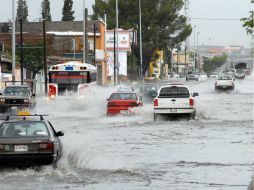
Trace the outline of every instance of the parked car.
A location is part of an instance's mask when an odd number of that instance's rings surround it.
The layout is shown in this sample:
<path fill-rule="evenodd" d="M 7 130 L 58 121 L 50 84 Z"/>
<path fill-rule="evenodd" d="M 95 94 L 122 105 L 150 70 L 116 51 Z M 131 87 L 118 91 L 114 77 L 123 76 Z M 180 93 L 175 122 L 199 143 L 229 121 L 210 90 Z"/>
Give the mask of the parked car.
<path fill-rule="evenodd" d="M 143 105 L 143 98 L 138 92 L 132 91 L 125 91 L 118 90 L 118 91 L 111 94 L 110 98 L 107 99 L 108 103 L 107 104 L 107 115 L 113 115 L 123 113 L 127 113 L 131 112 L 131 108 L 133 108 L 138 107 Z"/>
<path fill-rule="evenodd" d="M 235 78 L 241 79 L 245 78 L 245 71 L 242 69 L 237 69 L 235 74 Z"/>
<path fill-rule="evenodd" d="M 194 97 L 198 96 L 198 93 L 192 93 L 187 85 L 179 84 L 167 84 L 169 85 L 162 86 L 159 90 L 158 94 L 154 100 L 154 120 L 157 120 L 157 116 L 160 115 L 181 115 L 186 114 L 190 116 L 190 119 L 195 119 L 196 111 L 195 99 Z"/>
<path fill-rule="evenodd" d="M 0 166 L 13 165 L 45 165 L 52 164 L 56 165 L 57 161 L 61 158 L 62 154 L 62 144 L 59 137 L 64 135 L 62 131 L 56 132 L 52 125 L 49 121 L 44 120 L 43 115 L 30 115 L 26 113 L 24 114 L 22 113 L 17 116 L 7 116 L 5 120 L 0 124 Z M 38 120 L 30 119 L 32 116 L 39 118 Z"/>
<path fill-rule="evenodd" d="M 198 72 L 193 71 L 189 71 L 186 76 L 186 81 L 190 80 L 194 80 L 198 81 L 199 80 L 199 76 Z"/>
<path fill-rule="evenodd" d="M 232 76 L 233 75 L 220 75 L 216 80 L 215 85 L 215 89 L 216 91 L 221 90 L 234 90 L 235 85 L 234 84 L 234 80 Z"/>

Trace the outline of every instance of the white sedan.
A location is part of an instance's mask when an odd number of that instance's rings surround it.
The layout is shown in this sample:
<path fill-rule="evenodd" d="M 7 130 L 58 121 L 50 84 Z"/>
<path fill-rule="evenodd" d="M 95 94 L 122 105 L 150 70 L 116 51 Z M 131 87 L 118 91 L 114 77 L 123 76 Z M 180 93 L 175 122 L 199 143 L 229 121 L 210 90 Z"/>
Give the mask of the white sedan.
<path fill-rule="evenodd" d="M 215 84 L 215 89 L 216 91 L 221 90 L 234 90 L 234 80 L 232 76 L 230 75 L 221 75 L 217 77 Z"/>

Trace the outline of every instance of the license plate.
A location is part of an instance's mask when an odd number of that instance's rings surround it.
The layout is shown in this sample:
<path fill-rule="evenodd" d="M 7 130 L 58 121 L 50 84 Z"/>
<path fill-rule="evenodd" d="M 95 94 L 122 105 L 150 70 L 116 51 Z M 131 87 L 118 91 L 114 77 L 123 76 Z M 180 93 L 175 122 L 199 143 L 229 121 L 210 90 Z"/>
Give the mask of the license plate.
<path fill-rule="evenodd" d="M 14 147 L 14 151 L 17 152 L 24 152 L 28 151 L 28 149 L 27 145 L 15 145 Z"/>
<path fill-rule="evenodd" d="M 17 107 L 16 106 L 12 106 L 11 109 L 12 110 L 17 110 Z"/>
<path fill-rule="evenodd" d="M 223 88 L 227 88 L 227 86 L 222 86 Z"/>
<path fill-rule="evenodd" d="M 177 109 L 170 109 L 170 112 L 175 113 L 177 112 Z"/>

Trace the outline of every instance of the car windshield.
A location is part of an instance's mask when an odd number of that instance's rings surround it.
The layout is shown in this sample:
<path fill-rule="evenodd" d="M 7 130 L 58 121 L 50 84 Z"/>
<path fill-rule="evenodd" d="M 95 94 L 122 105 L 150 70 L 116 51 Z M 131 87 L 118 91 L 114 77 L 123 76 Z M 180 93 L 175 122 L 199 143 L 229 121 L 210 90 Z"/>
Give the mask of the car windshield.
<path fill-rule="evenodd" d="M 38 121 L 30 121 L 26 122 L 10 122 L 2 123 L 0 127 L 0 138 L 3 137 L 37 137 L 41 136 L 45 137 L 50 135 L 49 134 L 46 126 L 44 122 Z"/>
<path fill-rule="evenodd" d="M 136 100 L 138 99 L 136 94 L 134 93 L 113 93 L 110 98 L 110 100 Z"/>
<path fill-rule="evenodd" d="M 30 95 L 30 91 L 29 87 L 20 87 L 14 86 L 16 87 L 6 87 L 4 91 L 4 95 L 8 95 L 21 96 L 28 96 Z"/>
<path fill-rule="evenodd" d="M 190 93 L 189 95 L 189 90 L 185 87 L 181 87 L 174 86 L 170 87 L 165 87 L 160 90 L 160 92 L 159 96 L 162 97 L 189 97 Z"/>
<path fill-rule="evenodd" d="M 157 91 L 157 87 L 155 86 L 145 86 L 144 88 L 143 86 L 143 91 L 146 92 Z"/>
<path fill-rule="evenodd" d="M 219 75 L 218 80 L 232 80 L 232 77 L 228 75 L 222 75 L 224 76 L 220 76 Z"/>

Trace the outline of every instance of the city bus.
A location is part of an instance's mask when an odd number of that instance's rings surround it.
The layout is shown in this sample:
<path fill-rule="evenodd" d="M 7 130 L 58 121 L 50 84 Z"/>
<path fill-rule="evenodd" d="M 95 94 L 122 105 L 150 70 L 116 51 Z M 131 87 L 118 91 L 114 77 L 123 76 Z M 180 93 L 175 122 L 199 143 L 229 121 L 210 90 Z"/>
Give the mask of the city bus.
<path fill-rule="evenodd" d="M 76 92 L 78 93 L 81 89 L 92 84 L 96 84 L 96 76 L 97 72 L 96 67 L 90 64 L 78 62 L 79 61 L 69 61 L 71 62 L 67 62 L 59 64 L 54 65 L 49 68 L 48 77 L 49 77 L 48 92 L 48 96 L 50 97 L 54 97 L 58 95 L 63 95 L 63 94 L 67 95 L 72 94 Z"/>

